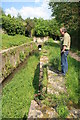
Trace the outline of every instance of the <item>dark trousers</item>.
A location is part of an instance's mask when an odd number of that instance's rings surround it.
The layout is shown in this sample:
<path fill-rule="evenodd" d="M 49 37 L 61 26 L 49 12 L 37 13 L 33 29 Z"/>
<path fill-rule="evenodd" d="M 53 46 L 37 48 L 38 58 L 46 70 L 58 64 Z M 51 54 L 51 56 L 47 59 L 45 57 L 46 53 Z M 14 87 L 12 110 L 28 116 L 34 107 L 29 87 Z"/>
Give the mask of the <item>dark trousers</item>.
<path fill-rule="evenodd" d="M 66 52 L 61 53 L 61 64 L 62 74 L 65 75 L 68 70 L 68 66 L 67 57 L 69 53 L 69 51 L 64 51 Z"/>

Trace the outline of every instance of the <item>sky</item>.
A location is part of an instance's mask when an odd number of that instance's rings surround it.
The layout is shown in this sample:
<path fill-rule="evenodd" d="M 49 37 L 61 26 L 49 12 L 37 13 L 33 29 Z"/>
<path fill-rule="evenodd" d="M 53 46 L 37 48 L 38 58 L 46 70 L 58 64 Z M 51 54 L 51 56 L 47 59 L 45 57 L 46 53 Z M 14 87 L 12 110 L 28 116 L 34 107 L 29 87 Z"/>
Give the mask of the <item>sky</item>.
<path fill-rule="evenodd" d="M 11 14 L 11 16 L 17 17 L 18 12 L 22 17 L 24 19 L 28 18 L 29 16 L 32 20 L 35 16 L 36 18 L 40 18 L 40 17 L 44 19 L 51 19 L 51 10 L 47 8 L 49 8 L 48 2 L 49 3 L 47 0 L 2 0 L 1 4 L 2 2 L 2 7 L 6 15 Z"/>

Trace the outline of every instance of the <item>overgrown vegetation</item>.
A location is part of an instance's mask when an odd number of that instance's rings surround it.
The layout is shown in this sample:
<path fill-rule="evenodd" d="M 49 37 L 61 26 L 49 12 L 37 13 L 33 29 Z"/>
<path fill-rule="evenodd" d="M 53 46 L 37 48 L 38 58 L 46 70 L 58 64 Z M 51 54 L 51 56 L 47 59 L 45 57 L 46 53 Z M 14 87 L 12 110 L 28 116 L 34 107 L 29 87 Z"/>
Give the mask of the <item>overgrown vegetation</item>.
<path fill-rule="evenodd" d="M 11 36 L 6 34 L 2 34 L 2 45 L 1 43 L 0 48 L 4 49 L 15 46 L 18 46 L 25 43 L 33 41 L 32 40 L 32 38 L 25 37 L 24 35 L 19 35 Z"/>
<path fill-rule="evenodd" d="M 67 108 L 68 107 L 62 104 L 61 106 L 61 104 L 57 107 L 57 111 L 61 119 L 62 118 L 66 118 L 69 112 Z"/>
<path fill-rule="evenodd" d="M 20 52 L 19 57 L 20 57 L 20 61 L 23 62 L 25 58 L 25 54 L 22 52 Z"/>
<path fill-rule="evenodd" d="M 56 106 L 56 104 L 58 105 L 57 108 L 57 112 L 58 112 L 60 117 L 62 118 L 66 118 L 67 114 L 68 116 L 68 111 L 66 106 L 69 105 L 70 101 L 72 104 L 73 105 L 78 105 L 79 95 L 80 97 L 80 92 L 78 87 L 79 73 L 80 62 L 79 62 L 72 58 L 68 55 L 68 71 L 65 77 L 66 84 L 67 90 L 67 94 L 63 95 L 65 94 L 62 94 L 59 96 L 58 97 L 54 95 L 55 96 L 48 94 L 50 95 L 46 94 L 44 96 L 43 103 L 47 105 L 48 106 Z M 45 55 L 47 55 L 49 59 L 49 63 L 48 66 L 51 66 L 53 70 L 57 71 L 55 70 L 60 71 L 61 69 L 61 63 L 60 48 L 59 44 L 55 43 L 54 42 L 52 39 L 49 39 L 49 41 L 45 42 L 44 46 L 42 50 L 41 54 L 43 54 L 43 51 L 47 50 L 47 54 Z"/>
<path fill-rule="evenodd" d="M 33 30 L 32 33 L 33 31 L 32 35 L 33 33 L 33 36 L 43 37 L 44 36 L 48 36 L 53 37 L 53 35 L 58 36 L 60 35 L 59 28 L 59 26 L 56 20 L 55 19 L 49 20 L 45 20 L 41 18 L 37 19 L 35 18 L 34 20 L 35 26 Z"/>
<path fill-rule="evenodd" d="M 60 26 L 59 25 L 55 19 L 47 20 L 42 19 L 44 18 L 37 18 L 39 19 L 35 18 L 34 19 L 26 18 L 24 21 L 22 18 L 18 13 L 18 15 L 16 19 L 14 16 L 12 18 L 10 14 L 6 15 L 5 15 L 4 11 L 0 8 L 0 13 L 1 11 L 2 15 L 0 19 L 2 22 L 2 29 L 6 31 L 5 32 L 9 35 L 14 35 L 18 34 L 27 36 L 28 37 L 36 36 L 38 37 L 49 36 L 53 37 L 54 36 L 59 36 L 60 34 L 59 30 Z"/>
<path fill-rule="evenodd" d="M 16 73 L 14 77 L 3 89 L 2 105 L 2 114 L 3 118 L 22 118 L 26 117 L 26 119 L 29 111 L 31 100 L 34 99 L 34 94 L 37 93 L 38 93 L 39 76 L 39 65 L 38 67 L 39 59 L 39 55 L 40 54 L 36 53 L 28 59 L 27 63 L 24 68 L 18 71 L 18 73 Z"/>
<path fill-rule="evenodd" d="M 7 15 L 2 15 L 2 28 L 5 29 L 8 35 L 12 35 L 19 34 L 24 35 L 25 33 L 25 28 L 23 24 L 23 20 L 22 22 L 20 19 L 12 17 L 11 19 L 11 15 L 5 16 Z"/>

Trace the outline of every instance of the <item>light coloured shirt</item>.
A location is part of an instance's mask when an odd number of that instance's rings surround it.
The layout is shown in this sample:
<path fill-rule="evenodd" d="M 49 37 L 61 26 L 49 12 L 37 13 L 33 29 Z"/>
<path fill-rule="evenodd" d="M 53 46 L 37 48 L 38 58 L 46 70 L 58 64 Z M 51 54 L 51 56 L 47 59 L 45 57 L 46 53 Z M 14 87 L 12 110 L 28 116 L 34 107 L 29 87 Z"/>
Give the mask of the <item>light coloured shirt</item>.
<path fill-rule="evenodd" d="M 64 34 L 63 47 L 65 45 L 67 50 L 71 49 L 70 48 L 71 39 L 69 34 L 67 33 Z"/>

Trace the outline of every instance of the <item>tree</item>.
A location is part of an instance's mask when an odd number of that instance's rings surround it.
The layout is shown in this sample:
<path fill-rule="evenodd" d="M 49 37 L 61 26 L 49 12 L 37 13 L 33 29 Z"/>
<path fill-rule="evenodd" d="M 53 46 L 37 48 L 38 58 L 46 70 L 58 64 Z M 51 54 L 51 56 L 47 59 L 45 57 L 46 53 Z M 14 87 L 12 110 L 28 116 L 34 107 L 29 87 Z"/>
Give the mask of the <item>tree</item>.
<path fill-rule="evenodd" d="M 58 36 L 60 35 L 59 28 L 59 26 L 56 20 L 55 19 L 47 20 L 42 19 L 44 18 L 40 18 L 38 19 L 34 18 L 35 25 L 34 30 L 34 35 L 37 36 L 43 37 L 44 36 L 48 36 L 53 37 L 53 35 Z"/>
<path fill-rule="evenodd" d="M 25 33 L 25 28 L 23 24 L 23 22 L 18 19 L 13 17 L 12 16 L 12 19 L 10 15 L 6 16 L 2 16 L 2 28 L 5 29 L 9 36 L 10 35 L 21 34 L 21 35 Z"/>
<path fill-rule="evenodd" d="M 34 20 L 33 20 L 29 18 L 28 18 L 25 20 L 26 24 L 26 28 L 25 35 L 27 36 L 31 36 L 32 38 L 32 30 L 34 27 Z"/>
<path fill-rule="evenodd" d="M 21 17 L 20 13 L 18 13 L 17 18 L 18 20 L 23 21 L 22 16 Z"/>
<path fill-rule="evenodd" d="M 49 24 L 48 22 L 49 28 L 48 26 L 50 36 L 57 35 L 55 36 L 60 36 L 59 27 L 60 27 L 58 23 L 54 17 L 53 19 L 49 20 Z"/>
<path fill-rule="evenodd" d="M 80 28 L 79 27 L 80 16 L 79 15 L 79 3 L 77 2 L 73 3 L 75 2 L 51 2 L 50 0 L 49 5 L 52 11 L 52 16 L 55 16 L 55 18 L 59 24 L 59 25 L 62 24 L 67 28 L 69 33 L 71 34 L 72 40 L 72 45 L 76 45 L 77 47 L 78 43 L 78 39 L 79 41 L 78 37 L 78 33 Z"/>

